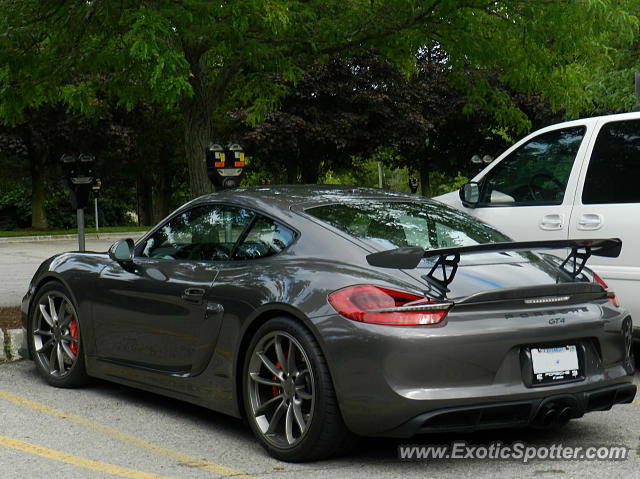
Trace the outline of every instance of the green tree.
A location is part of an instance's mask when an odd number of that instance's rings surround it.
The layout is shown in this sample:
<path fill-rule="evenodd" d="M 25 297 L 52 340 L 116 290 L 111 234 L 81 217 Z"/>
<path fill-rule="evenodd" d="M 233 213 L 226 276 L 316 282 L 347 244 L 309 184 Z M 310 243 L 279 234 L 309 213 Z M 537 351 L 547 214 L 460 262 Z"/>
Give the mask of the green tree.
<path fill-rule="evenodd" d="M 374 45 L 380 53 L 409 71 L 414 67 L 414 53 L 423 46 L 441 45 L 451 65 L 496 66 L 505 82 L 524 91 L 532 89 L 547 94 L 554 105 L 582 106 L 588 98 L 580 83 L 589 60 L 605 49 L 603 32 L 615 32 L 619 38 L 632 39 L 636 23 L 615 0 L 578 0 L 574 2 L 550 2 L 546 0 L 236 0 L 221 2 L 197 0 L 111 1 L 103 0 L 0 0 L 0 119 L 15 124 L 24 121 L 24 110 L 46 104 L 62 104 L 93 116 L 109 98 L 130 109 L 140 102 L 152 101 L 182 114 L 185 152 L 192 197 L 212 190 L 205 173 L 204 148 L 213 136 L 214 113 L 227 101 L 247 103 L 251 120 L 261 119 L 267 111 L 276 109 L 286 90 L 278 80 L 296 82 L 310 62 L 338 52 L 358 53 Z M 483 102 L 490 85 L 477 81 L 470 109 Z"/>
<path fill-rule="evenodd" d="M 446 54 L 439 49 L 424 49 L 415 57 L 416 73 L 409 77 L 389 61 L 382 58 L 372 50 L 356 57 L 333 56 L 327 62 L 310 66 L 296 86 L 288 85 L 290 92 L 282 102 L 282 109 L 266 114 L 264 121 L 250 129 L 242 120 L 230 134 L 242 142 L 253 156 L 250 168 L 276 181 L 313 183 L 328 172 L 335 176 L 324 176 L 330 181 L 344 181 L 348 177 L 360 184 L 378 184 L 376 165 L 374 182 L 365 181 L 353 173 L 364 166 L 361 159 L 374 155 L 386 165 L 396 168 L 407 168 L 420 176 L 423 195 L 431 194 L 435 191 L 431 184 L 436 169 L 454 178 L 459 172 L 467 172 L 470 157 L 475 153 L 496 155 L 509 144 L 508 134 L 520 134 L 531 125 L 538 127 L 561 118 L 552 115 L 550 105 L 537 95 L 515 94 L 499 83 L 497 75 L 467 69 L 468 84 L 477 79 L 488 80 L 493 89 L 493 96 L 507 103 L 499 108 L 489 104 L 476 107 L 483 109 L 472 114 L 463 114 L 469 99 L 466 90 L 455 88 L 451 83 L 453 73 L 446 63 Z M 241 110 L 232 113 L 232 117 L 244 120 L 247 112 Z M 437 176 L 434 188 L 443 182 Z M 507 108 L 514 110 L 508 115 L 503 114 Z"/>

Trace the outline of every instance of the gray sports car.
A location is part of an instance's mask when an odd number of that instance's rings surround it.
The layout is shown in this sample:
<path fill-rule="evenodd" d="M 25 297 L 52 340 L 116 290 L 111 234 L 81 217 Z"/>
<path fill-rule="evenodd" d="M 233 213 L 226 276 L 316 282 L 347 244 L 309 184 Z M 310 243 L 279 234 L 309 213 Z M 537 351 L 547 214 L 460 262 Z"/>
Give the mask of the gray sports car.
<path fill-rule="evenodd" d="M 259 441 L 275 457 L 289 461 L 311 460 L 337 453 L 356 435 L 409 437 L 418 433 L 529 426 L 558 427 L 586 413 L 633 401 L 636 389 L 632 382 L 631 319 L 603 282 L 584 265 L 591 254 L 617 256 L 622 244 L 616 239 L 514 243 L 498 231 L 442 204 L 417 197 L 367 188 L 289 186 L 237 189 L 201 197 L 184 205 L 134 244 L 131 240 L 117 242 L 108 253 L 65 253 L 46 260 L 37 271 L 22 304 L 23 321 L 29 352 L 42 376 L 53 386 L 76 387 L 92 376 L 159 393 L 246 419 Z"/>

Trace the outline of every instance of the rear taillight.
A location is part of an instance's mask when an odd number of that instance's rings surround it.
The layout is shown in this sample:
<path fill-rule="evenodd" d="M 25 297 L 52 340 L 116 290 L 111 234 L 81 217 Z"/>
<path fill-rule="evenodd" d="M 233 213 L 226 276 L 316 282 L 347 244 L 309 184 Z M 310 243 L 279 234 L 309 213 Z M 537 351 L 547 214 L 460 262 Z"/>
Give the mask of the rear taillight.
<path fill-rule="evenodd" d="M 607 293 L 607 298 L 610 303 L 615 307 L 619 307 L 619 304 L 616 297 L 615 292 L 611 291 L 608 290 L 608 286 L 607 285 L 600 276 L 593 272 L 593 280 L 604 288 Z"/>
<path fill-rule="evenodd" d="M 373 324 L 406 326 L 425 325 L 433 325 L 442 322 L 454 303 L 433 300 L 425 297 L 372 285 L 358 285 L 337 290 L 329 295 L 328 299 L 333 308 L 341 315 L 351 320 Z"/>

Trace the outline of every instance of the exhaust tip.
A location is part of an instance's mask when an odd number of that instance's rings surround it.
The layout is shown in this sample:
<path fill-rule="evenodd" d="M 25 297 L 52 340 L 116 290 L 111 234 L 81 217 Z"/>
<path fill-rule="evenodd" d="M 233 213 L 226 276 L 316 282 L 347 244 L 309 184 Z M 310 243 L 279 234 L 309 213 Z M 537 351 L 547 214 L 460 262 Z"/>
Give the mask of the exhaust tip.
<path fill-rule="evenodd" d="M 539 410 L 534 420 L 532 425 L 537 428 L 542 429 L 548 429 L 554 426 L 557 422 L 558 412 L 555 408 L 551 407 L 547 407 Z"/>
<path fill-rule="evenodd" d="M 556 421 L 558 426 L 560 427 L 564 426 L 572 419 L 573 415 L 573 409 L 570 407 L 565 407 L 558 413 Z"/>
<path fill-rule="evenodd" d="M 556 422 L 557 421 L 558 413 L 556 409 L 555 408 L 551 408 L 543 412 L 541 420 L 542 424 L 542 426 L 546 428 L 552 427 Z"/>

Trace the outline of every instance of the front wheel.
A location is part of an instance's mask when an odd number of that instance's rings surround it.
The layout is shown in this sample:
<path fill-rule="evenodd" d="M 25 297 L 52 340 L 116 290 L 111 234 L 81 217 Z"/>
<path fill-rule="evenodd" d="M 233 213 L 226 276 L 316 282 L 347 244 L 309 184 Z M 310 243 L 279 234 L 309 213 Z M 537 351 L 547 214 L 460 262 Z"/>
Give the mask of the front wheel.
<path fill-rule="evenodd" d="M 29 330 L 29 338 L 31 349 L 34 355 L 34 361 L 39 372 L 49 384 L 58 387 L 74 387 L 83 384 L 86 380 L 86 376 L 80 326 L 77 312 L 65 288 L 57 282 L 47 284 L 37 293 L 30 319 Z"/>
<path fill-rule="evenodd" d="M 308 461 L 336 454 L 347 442 L 351 435 L 346 428 L 339 410 L 335 393 L 326 363 L 317 342 L 305 327 L 291 318 L 281 317 L 270 320 L 258 329 L 249 346 L 245 360 L 243 396 L 248 421 L 257 439 L 272 456 L 285 461 L 296 462 Z"/>

